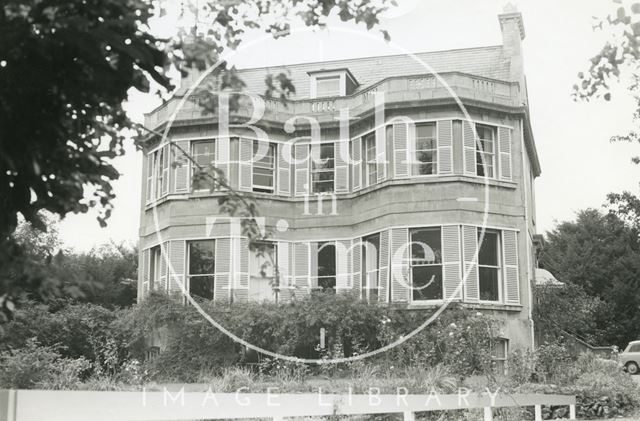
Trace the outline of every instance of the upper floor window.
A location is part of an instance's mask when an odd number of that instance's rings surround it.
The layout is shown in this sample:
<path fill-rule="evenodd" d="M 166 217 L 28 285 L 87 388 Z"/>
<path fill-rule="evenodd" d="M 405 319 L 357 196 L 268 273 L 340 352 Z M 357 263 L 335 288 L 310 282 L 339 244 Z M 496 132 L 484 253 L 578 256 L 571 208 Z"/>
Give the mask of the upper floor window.
<path fill-rule="evenodd" d="M 380 239 L 380 234 L 373 234 L 362 239 L 362 290 L 362 298 L 368 301 L 374 302 L 378 301 L 379 287 L 379 261 Z"/>
<path fill-rule="evenodd" d="M 255 140 L 253 143 L 253 152 L 252 185 L 253 191 L 260 192 L 273 193 L 275 186 L 275 167 L 276 145 L 271 143 L 262 143 Z"/>
<path fill-rule="evenodd" d="M 322 77 L 320 76 L 316 77 L 316 97 L 326 97 L 337 96 L 341 95 L 341 77 L 338 75 L 334 76 L 326 76 Z"/>
<path fill-rule="evenodd" d="M 478 262 L 479 292 L 480 300 L 485 301 L 500 301 L 501 293 L 501 277 L 500 244 L 500 233 L 497 231 L 486 230 L 480 243 L 482 230 L 478 228 L 478 241 L 479 245 Z"/>
<path fill-rule="evenodd" d="M 311 148 L 313 158 L 311 164 L 311 177 L 312 191 L 313 193 L 334 192 L 334 143 L 324 143 L 319 145 L 312 145 Z"/>
<path fill-rule="evenodd" d="M 187 288 L 191 296 L 196 296 L 210 300 L 214 298 L 215 272 L 215 240 L 199 240 L 197 241 L 189 241 L 187 244 L 187 251 L 188 255 L 187 264 Z"/>
<path fill-rule="evenodd" d="M 192 186 L 193 190 L 209 190 L 212 186 L 211 181 L 206 177 L 205 172 L 215 165 L 215 140 L 207 140 L 204 141 L 191 142 L 191 156 L 201 169 L 197 168 L 192 168 Z"/>
<path fill-rule="evenodd" d="M 413 289 L 412 296 L 412 301 L 418 301 L 439 300 L 443 298 L 443 288 L 441 234 L 441 227 L 425 228 L 415 229 L 410 231 L 411 243 L 411 258 L 410 262 L 411 270 L 411 280 Z"/>
<path fill-rule="evenodd" d="M 376 145 L 375 132 L 372 132 L 363 137 L 363 156 L 365 157 L 364 174 L 365 185 L 369 186 L 376 184 L 377 180 L 377 170 L 376 149 Z"/>
<path fill-rule="evenodd" d="M 416 132 L 414 150 L 414 162 L 412 166 L 412 175 L 426 175 L 437 174 L 437 152 L 436 125 L 432 123 L 428 124 L 418 124 L 415 128 Z"/>
<path fill-rule="evenodd" d="M 476 143 L 476 172 L 478 176 L 483 176 L 491 178 L 495 177 L 495 128 L 488 126 L 476 124 L 476 129 L 478 137 L 478 141 Z"/>

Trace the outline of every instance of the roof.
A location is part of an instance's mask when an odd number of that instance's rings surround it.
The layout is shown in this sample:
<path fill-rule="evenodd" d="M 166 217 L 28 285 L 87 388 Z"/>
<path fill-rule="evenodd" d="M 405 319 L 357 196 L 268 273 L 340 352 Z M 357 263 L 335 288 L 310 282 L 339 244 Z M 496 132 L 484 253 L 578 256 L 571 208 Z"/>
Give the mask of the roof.
<path fill-rule="evenodd" d="M 510 61 L 504 53 L 502 45 L 417 53 L 411 55 L 403 54 L 294 64 L 281 66 L 238 69 L 238 75 L 246 85 L 246 91 L 260 93 L 265 90 L 265 77 L 267 73 L 275 74 L 284 72 L 288 74 L 296 89 L 296 98 L 309 98 L 309 73 L 325 70 L 348 69 L 362 89 L 388 77 L 432 73 L 431 69 L 437 73 L 452 72 L 459 72 L 504 81 L 510 81 Z"/>
<path fill-rule="evenodd" d="M 559 287 L 564 286 L 564 283 L 557 280 L 555 276 L 545 269 L 539 268 L 535 268 L 535 286 L 554 286 Z"/>

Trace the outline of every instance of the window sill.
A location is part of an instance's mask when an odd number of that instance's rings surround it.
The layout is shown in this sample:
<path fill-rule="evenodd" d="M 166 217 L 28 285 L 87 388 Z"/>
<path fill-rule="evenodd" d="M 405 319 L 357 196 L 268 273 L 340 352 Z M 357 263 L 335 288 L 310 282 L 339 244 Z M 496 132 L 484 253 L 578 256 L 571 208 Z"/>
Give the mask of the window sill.
<path fill-rule="evenodd" d="M 448 305 L 460 305 L 464 308 L 482 310 L 491 310 L 513 312 L 518 312 L 522 311 L 523 307 L 522 305 L 482 302 L 484 303 L 475 303 L 463 302 L 459 300 L 452 300 Z M 444 305 L 446 301 L 440 300 L 433 300 L 435 301 L 423 302 L 413 302 L 406 304 L 405 308 L 409 310 L 414 310 L 438 308 Z"/>

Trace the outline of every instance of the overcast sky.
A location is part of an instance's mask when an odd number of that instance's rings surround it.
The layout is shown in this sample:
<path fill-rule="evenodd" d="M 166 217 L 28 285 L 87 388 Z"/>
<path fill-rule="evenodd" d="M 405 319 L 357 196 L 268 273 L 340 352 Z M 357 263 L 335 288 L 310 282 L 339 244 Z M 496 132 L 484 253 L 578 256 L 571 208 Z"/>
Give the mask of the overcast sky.
<path fill-rule="evenodd" d="M 526 36 L 524 43 L 525 72 L 527 76 L 533 129 L 542 167 L 542 175 L 536 181 L 537 218 L 540 232 L 552 229 L 555 222 L 574 218 L 575 212 L 586 207 L 601 207 L 608 192 L 627 190 L 637 193 L 640 168 L 630 163 L 630 157 L 638 153 L 638 146 L 629 144 L 610 144 L 610 135 L 623 133 L 632 126 L 633 98 L 623 90 L 610 102 L 575 103 L 570 97 L 571 87 L 575 83 L 577 72 L 586 68 L 588 60 L 602 45 L 604 35 L 591 31 L 592 16 L 605 16 L 612 6 L 608 0 L 523 0 L 513 2 L 523 14 Z M 505 0 L 399 0 L 400 8 L 390 13 L 381 24 L 392 36 L 392 42 L 387 46 L 379 35 L 367 33 L 363 28 L 336 22 L 336 28 L 314 33 L 302 31 L 280 40 L 269 40 L 257 34 L 248 34 L 247 43 L 230 59 L 241 67 L 260 66 L 399 53 L 403 51 L 418 52 L 502 44 L 497 16 L 505 5 Z M 129 146 L 129 153 L 115 162 L 122 177 L 114 185 L 117 196 L 113 213 L 107 228 L 100 228 L 93 212 L 83 215 L 69 215 L 60 225 L 61 236 L 67 246 L 82 250 L 111 240 L 136 243 L 139 223 L 141 154 Z M 127 107 L 133 119 L 142 123 L 142 115 L 159 104 L 156 98 L 134 92 Z M 156 25 L 156 30 L 170 32 L 173 26 L 170 15 Z"/>

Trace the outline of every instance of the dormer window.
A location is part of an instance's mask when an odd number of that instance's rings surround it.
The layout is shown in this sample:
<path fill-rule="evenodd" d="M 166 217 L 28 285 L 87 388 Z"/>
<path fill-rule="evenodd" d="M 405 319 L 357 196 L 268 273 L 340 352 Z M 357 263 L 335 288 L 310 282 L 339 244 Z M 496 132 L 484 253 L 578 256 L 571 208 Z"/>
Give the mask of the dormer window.
<path fill-rule="evenodd" d="M 351 94 L 357 87 L 358 83 L 348 69 L 337 69 L 335 70 L 324 70 L 309 72 L 310 80 L 310 98 L 317 98 L 343 96 Z"/>

